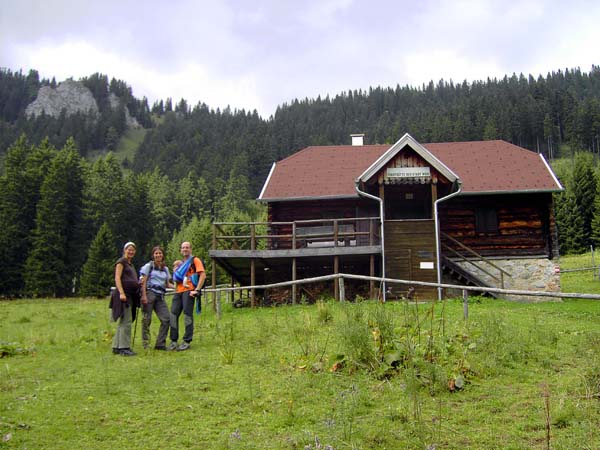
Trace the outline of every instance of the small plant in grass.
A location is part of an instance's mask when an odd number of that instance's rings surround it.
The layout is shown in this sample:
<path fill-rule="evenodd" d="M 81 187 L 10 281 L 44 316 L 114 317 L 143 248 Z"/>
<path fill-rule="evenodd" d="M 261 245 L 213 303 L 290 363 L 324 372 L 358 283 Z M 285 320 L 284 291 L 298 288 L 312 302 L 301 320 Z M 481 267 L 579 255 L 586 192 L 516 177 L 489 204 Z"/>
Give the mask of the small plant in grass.
<path fill-rule="evenodd" d="M 379 367 L 380 363 L 373 340 L 373 336 L 372 332 L 369 328 L 364 304 L 346 304 L 343 308 L 344 317 L 339 323 L 337 328 L 338 336 L 338 340 L 340 347 L 340 354 L 344 355 L 344 364 L 351 372 L 360 369 L 373 370 Z"/>
<path fill-rule="evenodd" d="M 333 321 L 333 314 L 331 308 L 330 303 L 322 300 L 318 300 L 317 305 L 318 319 L 321 324 L 327 324 Z"/>
<path fill-rule="evenodd" d="M 300 315 L 300 320 L 290 323 L 291 330 L 290 334 L 293 338 L 299 349 L 300 353 L 300 366 L 305 367 L 307 363 L 312 363 L 313 369 L 320 370 L 324 359 L 329 341 L 329 333 L 326 334 L 325 340 L 322 339 L 321 332 L 322 327 L 319 320 L 315 320 L 310 311 L 303 311 Z"/>
<path fill-rule="evenodd" d="M 221 356 L 221 360 L 223 364 L 228 365 L 232 364 L 234 359 L 235 353 L 235 344 L 234 346 L 235 336 L 234 325 L 233 321 L 228 321 L 223 328 L 217 326 L 217 330 L 219 338 L 219 352 Z"/>
<path fill-rule="evenodd" d="M 7 342 L 0 342 L 0 358 L 4 358 L 9 357 L 20 355 L 29 355 L 35 353 L 35 348 L 31 347 L 26 347 L 14 342 L 9 343 Z"/>
<path fill-rule="evenodd" d="M 342 391 L 338 394 L 336 405 L 337 415 L 337 422 L 341 427 L 342 435 L 342 439 L 347 442 L 350 442 L 353 434 L 356 417 L 356 412 L 358 403 L 359 391 L 357 385 L 353 384 L 349 388 Z"/>
<path fill-rule="evenodd" d="M 590 399 L 595 398 L 600 400 L 600 333 L 593 333 L 588 335 L 586 340 L 587 346 L 588 363 L 583 370 L 582 379 L 586 399 Z"/>

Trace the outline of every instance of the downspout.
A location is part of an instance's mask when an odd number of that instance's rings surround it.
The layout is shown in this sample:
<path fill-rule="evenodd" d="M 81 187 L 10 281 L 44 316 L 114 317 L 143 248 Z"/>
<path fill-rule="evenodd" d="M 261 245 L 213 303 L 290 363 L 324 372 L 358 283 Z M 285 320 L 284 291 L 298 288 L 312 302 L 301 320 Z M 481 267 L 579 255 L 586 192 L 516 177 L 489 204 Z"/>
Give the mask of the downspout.
<path fill-rule="evenodd" d="M 440 232 L 439 228 L 438 205 L 441 201 L 446 201 L 460 194 L 462 190 L 462 184 L 460 180 L 457 180 L 458 187 L 457 191 L 439 199 L 434 202 L 434 215 L 435 229 L 436 249 L 437 271 L 437 283 L 441 285 L 441 265 Z M 441 301 L 442 299 L 442 288 L 438 286 L 438 300 Z"/>
<path fill-rule="evenodd" d="M 381 198 L 360 190 L 359 185 L 359 181 L 358 178 L 355 182 L 355 188 L 358 194 L 368 198 L 379 202 L 380 210 L 381 244 L 381 256 L 382 260 L 381 265 L 382 273 L 381 275 L 383 279 L 385 279 L 385 265 L 384 224 L 384 208 L 383 201 Z M 382 285 L 383 289 L 382 299 L 384 303 L 386 300 L 386 284 L 384 280 Z"/>

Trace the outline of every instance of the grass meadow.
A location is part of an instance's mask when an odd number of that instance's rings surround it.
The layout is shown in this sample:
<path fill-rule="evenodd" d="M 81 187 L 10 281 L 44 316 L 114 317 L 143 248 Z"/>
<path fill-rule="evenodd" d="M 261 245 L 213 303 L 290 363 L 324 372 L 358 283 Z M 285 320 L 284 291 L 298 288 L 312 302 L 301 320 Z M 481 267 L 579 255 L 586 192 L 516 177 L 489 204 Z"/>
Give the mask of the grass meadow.
<path fill-rule="evenodd" d="M 582 300 L 528 304 L 474 297 L 470 299 L 468 320 L 464 319 L 462 299 L 416 305 L 403 302 L 378 303 L 367 301 L 339 304 L 327 298 L 317 304 L 251 309 L 224 304 L 220 321 L 205 300 L 203 314 L 195 317 L 195 339 L 189 352 L 162 352 L 142 349 L 139 323 L 134 347 L 137 357 L 127 358 L 111 355 L 111 340 L 116 325 L 110 322 L 106 299 L 46 299 L 3 301 L 0 305 L 0 449 L 407 449 L 600 449 L 600 301 Z M 563 291 L 599 293 L 600 282 L 588 271 L 562 274 Z M 561 268 L 578 266 L 580 259 L 562 258 Z M 153 333 L 157 331 L 157 318 L 153 318 Z"/>

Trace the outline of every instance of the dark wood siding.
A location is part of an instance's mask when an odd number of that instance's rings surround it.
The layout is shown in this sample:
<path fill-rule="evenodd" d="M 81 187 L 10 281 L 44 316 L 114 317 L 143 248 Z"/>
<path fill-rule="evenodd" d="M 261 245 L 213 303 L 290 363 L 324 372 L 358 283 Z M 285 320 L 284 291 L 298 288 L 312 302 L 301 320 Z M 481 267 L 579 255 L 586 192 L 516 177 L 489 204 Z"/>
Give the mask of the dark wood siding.
<path fill-rule="evenodd" d="M 436 259 L 435 228 L 433 220 L 411 220 L 407 221 L 385 221 L 385 243 L 386 277 L 399 279 L 432 282 L 437 282 Z M 430 299 L 435 297 L 437 290 L 433 288 L 415 286 L 415 299 Z M 408 286 L 396 284 L 386 287 L 392 292 L 392 296 L 406 295 Z M 432 263 L 434 268 L 422 268 L 421 263 Z"/>
<path fill-rule="evenodd" d="M 458 197 L 440 205 L 439 214 L 440 230 L 484 256 L 512 257 L 517 256 L 544 255 L 552 258 L 554 251 L 554 240 L 552 236 L 554 228 L 554 220 L 551 207 L 552 203 L 551 194 L 516 194 L 512 195 L 500 195 L 468 196 Z M 498 223 L 497 232 L 476 232 L 476 217 L 479 210 L 495 208 Z"/>

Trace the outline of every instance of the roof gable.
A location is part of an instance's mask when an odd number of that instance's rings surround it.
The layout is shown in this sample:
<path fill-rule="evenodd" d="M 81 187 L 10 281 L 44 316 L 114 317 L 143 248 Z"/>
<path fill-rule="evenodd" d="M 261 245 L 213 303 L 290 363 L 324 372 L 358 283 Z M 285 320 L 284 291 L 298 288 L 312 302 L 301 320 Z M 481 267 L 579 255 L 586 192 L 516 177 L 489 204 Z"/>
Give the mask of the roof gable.
<path fill-rule="evenodd" d="M 393 145 L 366 170 L 357 178 L 357 181 L 367 182 L 382 169 L 400 152 L 408 146 L 412 149 L 429 164 L 444 176 L 450 183 L 457 181 L 459 177 L 436 157 L 407 133 Z"/>

